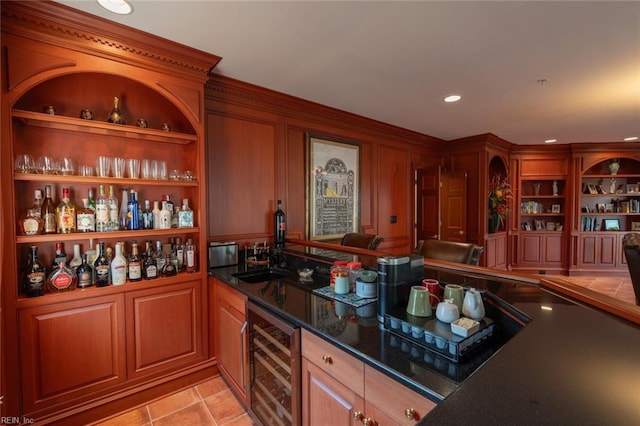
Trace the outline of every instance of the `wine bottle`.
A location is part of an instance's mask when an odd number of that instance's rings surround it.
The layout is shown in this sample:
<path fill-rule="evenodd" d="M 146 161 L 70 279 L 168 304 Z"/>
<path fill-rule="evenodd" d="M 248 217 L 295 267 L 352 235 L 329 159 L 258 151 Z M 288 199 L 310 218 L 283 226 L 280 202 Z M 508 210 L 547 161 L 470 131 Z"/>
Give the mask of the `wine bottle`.
<path fill-rule="evenodd" d="M 128 279 L 133 282 L 142 280 L 142 260 L 139 254 L 138 249 L 138 245 L 135 239 L 132 243 L 131 254 L 128 259 Z"/>
<path fill-rule="evenodd" d="M 58 268 L 54 269 L 48 276 L 46 280 L 46 289 L 50 292 L 58 292 L 69 291 L 75 289 L 77 284 L 77 277 L 75 272 L 71 268 L 66 265 L 66 262 L 61 262 Z"/>
<path fill-rule="evenodd" d="M 285 243 L 286 233 L 286 216 L 282 208 L 282 204 L 281 200 L 277 200 L 277 209 L 274 214 L 274 242 L 275 246 L 280 248 L 284 247 Z"/>
<path fill-rule="evenodd" d="M 110 266 L 111 270 L 111 280 L 113 285 L 121 285 L 126 282 L 127 274 L 127 263 L 126 259 L 123 254 L 122 242 L 117 242 L 115 245 L 115 255 L 112 261 Z"/>
<path fill-rule="evenodd" d="M 125 121 L 119 108 L 119 100 L 121 100 L 117 97 L 114 97 L 113 101 L 114 105 L 113 108 L 110 113 L 107 121 L 111 123 L 124 125 Z"/>
<path fill-rule="evenodd" d="M 95 220 L 96 224 L 96 230 L 99 232 L 105 232 L 110 231 L 110 207 L 109 200 L 106 195 L 104 185 L 100 185 L 95 207 L 96 211 L 96 216 Z"/>
<path fill-rule="evenodd" d="M 62 200 L 56 209 L 57 232 L 62 234 L 69 233 L 74 233 L 76 230 L 76 206 L 69 200 L 70 189 L 67 187 L 62 187 Z"/>
<path fill-rule="evenodd" d="M 94 263 L 95 277 L 95 283 L 97 287 L 102 287 L 109 286 L 110 282 L 110 263 L 109 259 L 106 254 L 105 246 L 105 242 L 99 242 L 97 250 L 98 254 Z"/>
<path fill-rule="evenodd" d="M 93 285 L 93 270 L 92 266 L 88 262 L 88 255 L 85 253 L 82 257 L 82 261 L 81 265 L 77 267 L 76 274 L 78 279 L 77 282 L 77 288 L 83 288 L 88 287 Z"/>
<path fill-rule="evenodd" d="M 43 234 L 54 234 L 57 232 L 56 217 L 56 209 L 53 203 L 51 189 L 51 185 L 45 185 L 45 197 L 43 203 L 41 212 L 43 221 L 44 221 L 43 228 Z"/>
<path fill-rule="evenodd" d="M 45 291 L 45 281 L 47 272 L 45 266 L 38 260 L 38 250 L 36 245 L 30 247 L 30 257 L 25 271 L 23 285 L 23 289 L 27 297 L 35 297 L 44 295 Z"/>

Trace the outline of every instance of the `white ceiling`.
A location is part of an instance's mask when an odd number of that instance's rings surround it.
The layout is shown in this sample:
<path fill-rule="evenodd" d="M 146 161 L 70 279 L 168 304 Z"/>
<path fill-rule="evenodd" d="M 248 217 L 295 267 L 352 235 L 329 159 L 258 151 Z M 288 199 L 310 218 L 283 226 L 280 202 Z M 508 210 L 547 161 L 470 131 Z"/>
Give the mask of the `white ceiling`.
<path fill-rule="evenodd" d="M 118 16 L 102 10 L 94 0 L 60 1 L 60 3 L 223 57 L 214 72 L 284 93 L 447 140 L 489 132 L 516 144 L 539 144 L 552 137 L 560 143 L 583 142 L 612 142 L 640 134 L 640 1 L 574 1 L 471 2 L 459 1 L 351 1 L 154 1 L 132 0 L 135 9 L 132 15 Z M 459 103 L 446 104 L 441 99 L 452 93 L 464 96 Z"/>

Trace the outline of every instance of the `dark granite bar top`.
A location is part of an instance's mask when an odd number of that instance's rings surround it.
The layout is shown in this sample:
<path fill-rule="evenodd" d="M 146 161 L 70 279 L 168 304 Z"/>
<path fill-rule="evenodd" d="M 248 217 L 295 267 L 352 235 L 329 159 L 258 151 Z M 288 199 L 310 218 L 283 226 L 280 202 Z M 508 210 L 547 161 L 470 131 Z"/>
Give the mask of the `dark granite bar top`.
<path fill-rule="evenodd" d="M 454 362 L 382 327 L 375 318 L 376 303 L 357 308 L 314 294 L 311 290 L 327 285 L 330 260 L 334 255 L 331 251 L 302 249 L 302 258 L 293 247 L 287 267 L 292 272 L 287 278 L 252 284 L 239 281 L 230 274 L 250 268 L 244 265 L 214 269 L 210 273 L 248 296 L 250 300 L 263 306 L 287 320 L 311 331 L 416 391 L 439 403 L 419 424 L 513 424 L 524 425 L 593 424 L 624 425 L 637 424 L 640 417 L 640 326 L 587 306 L 538 286 L 505 277 L 504 273 L 488 276 L 425 267 L 425 277 L 437 278 L 443 283 L 455 283 L 480 289 L 494 301 L 508 303 L 518 321 L 526 317 L 528 322 L 522 328 L 501 330 L 506 336 L 459 362 Z M 298 280 L 295 269 L 309 265 L 316 270 L 310 283 Z M 360 256 L 358 260 L 371 267 L 375 267 L 375 259 Z M 336 252 L 335 256 L 351 258 L 351 256 Z"/>

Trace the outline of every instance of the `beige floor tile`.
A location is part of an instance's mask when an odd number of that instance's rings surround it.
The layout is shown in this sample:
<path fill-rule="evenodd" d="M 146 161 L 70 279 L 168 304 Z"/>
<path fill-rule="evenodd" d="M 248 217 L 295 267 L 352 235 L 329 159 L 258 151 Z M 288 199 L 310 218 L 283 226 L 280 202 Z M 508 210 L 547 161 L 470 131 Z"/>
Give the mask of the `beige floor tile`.
<path fill-rule="evenodd" d="M 150 424 L 150 419 L 148 411 L 146 406 L 145 406 L 121 414 L 117 416 L 101 422 L 93 424 L 96 426 L 144 426 Z"/>
<path fill-rule="evenodd" d="M 253 426 L 259 424 L 254 422 L 248 414 L 244 414 L 234 419 L 222 424 L 219 424 L 219 426 Z"/>
<path fill-rule="evenodd" d="M 202 399 L 205 399 L 222 391 L 229 389 L 227 385 L 222 376 L 218 376 L 206 381 L 201 383 L 196 386 L 196 388 L 200 395 Z"/>
<path fill-rule="evenodd" d="M 244 409 L 230 390 L 225 390 L 209 397 L 204 400 L 214 418 L 217 424 L 223 424 L 240 416 L 245 413 Z"/>
<path fill-rule="evenodd" d="M 194 404 L 201 401 L 201 399 L 194 387 L 168 396 L 152 403 L 148 405 L 151 420 L 155 422 L 155 420 Z"/>
<path fill-rule="evenodd" d="M 187 407 L 161 418 L 153 421 L 153 426 L 215 426 L 216 424 L 207 408 L 203 402 L 199 402 L 199 403 L 191 405 Z"/>

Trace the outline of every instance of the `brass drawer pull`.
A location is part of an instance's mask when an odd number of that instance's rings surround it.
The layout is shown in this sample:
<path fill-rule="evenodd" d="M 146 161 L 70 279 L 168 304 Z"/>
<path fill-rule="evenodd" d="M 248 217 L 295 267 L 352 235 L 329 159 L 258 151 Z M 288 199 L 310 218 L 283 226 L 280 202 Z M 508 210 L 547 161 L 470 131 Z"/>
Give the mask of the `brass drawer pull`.
<path fill-rule="evenodd" d="M 332 364 L 332 357 L 329 355 L 323 355 L 322 359 L 325 364 Z"/>
<path fill-rule="evenodd" d="M 408 419 L 417 420 L 417 415 L 416 411 L 412 408 L 409 408 L 405 409 L 405 415 Z"/>

